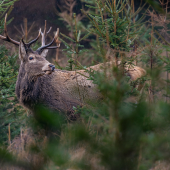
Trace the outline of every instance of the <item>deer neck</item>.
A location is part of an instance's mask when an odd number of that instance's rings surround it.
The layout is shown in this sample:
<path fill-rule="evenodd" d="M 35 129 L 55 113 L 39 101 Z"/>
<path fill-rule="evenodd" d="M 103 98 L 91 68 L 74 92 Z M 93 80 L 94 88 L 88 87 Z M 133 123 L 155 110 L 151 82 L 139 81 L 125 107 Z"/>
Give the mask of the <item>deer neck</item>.
<path fill-rule="evenodd" d="M 42 83 L 43 76 L 31 76 L 27 73 L 26 72 L 23 65 L 21 65 L 20 68 L 17 81 L 16 84 L 16 93 L 17 97 L 21 104 L 22 104 L 28 108 L 32 108 L 34 104 L 35 105 L 39 103 L 41 89 L 38 87 L 42 87 L 41 81 Z"/>

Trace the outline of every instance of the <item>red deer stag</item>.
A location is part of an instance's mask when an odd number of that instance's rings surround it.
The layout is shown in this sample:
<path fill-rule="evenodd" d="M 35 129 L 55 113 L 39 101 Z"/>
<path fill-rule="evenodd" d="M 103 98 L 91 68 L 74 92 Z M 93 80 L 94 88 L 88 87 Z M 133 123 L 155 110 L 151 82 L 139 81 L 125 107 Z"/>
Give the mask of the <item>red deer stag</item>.
<path fill-rule="evenodd" d="M 23 39 L 19 42 L 14 40 L 10 38 L 7 32 L 7 28 L 6 23 L 7 16 L 6 14 L 4 28 L 5 36 L 0 35 L 0 38 L 5 41 L 7 41 L 19 46 L 19 57 L 21 62 L 18 76 L 16 84 L 16 94 L 18 99 L 21 104 L 29 109 L 34 112 L 37 104 L 41 104 L 51 109 L 57 110 L 61 112 L 66 112 L 70 119 L 76 119 L 76 116 L 72 113 L 74 113 L 73 107 L 82 106 L 86 99 L 94 100 L 99 99 L 101 96 L 96 87 L 91 80 L 86 80 L 89 75 L 86 70 L 72 71 L 68 71 L 56 70 L 54 65 L 50 63 L 45 59 L 48 49 L 58 48 L 60 46 L 51 46 L 58 37 L 59 33 L 59 28 L 57 31 L 51 43 L 45 45 L 45 39 L 50 30 L 46 33 L 46 25 L 43 33 L 39 29 L 39 34 L 35 39 L 28 43 L 24 43 Z M 145 74 L 145 70 L 139 67 L 135 66 L 134 68 L 128 71 L 128 75 L 134 80 L 140 77 Z M 31 45 L 38 40 L 41 34 L 42 36 L 42 46 L 35 51 L 31 50 Z M 101 63 L 98 65 L 92 66 L 89 68 L 96 70 L 100 70 Z"/>

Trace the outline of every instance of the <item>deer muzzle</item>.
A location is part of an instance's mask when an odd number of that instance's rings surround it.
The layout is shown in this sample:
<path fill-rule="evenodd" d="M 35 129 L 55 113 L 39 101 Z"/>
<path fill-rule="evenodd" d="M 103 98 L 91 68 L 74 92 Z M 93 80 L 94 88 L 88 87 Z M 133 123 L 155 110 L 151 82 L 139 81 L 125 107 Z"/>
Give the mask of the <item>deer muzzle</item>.
<path fill-rule="evenodd" d="M 43 72 L 45 72 L 45 74 L 50 74 L 55 70 L 55 66 L 52 64 L 49 64 L 45 65 L 42 69 Z"/>

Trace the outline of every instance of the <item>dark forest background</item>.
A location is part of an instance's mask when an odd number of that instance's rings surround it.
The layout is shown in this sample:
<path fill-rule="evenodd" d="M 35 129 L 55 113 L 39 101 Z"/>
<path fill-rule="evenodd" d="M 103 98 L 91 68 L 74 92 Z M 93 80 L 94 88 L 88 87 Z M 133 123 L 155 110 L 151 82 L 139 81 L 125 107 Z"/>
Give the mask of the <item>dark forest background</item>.
<path fill-rule="evenodd" d="M 52 31 L 56 31 L 57 28 L 60 28 L 60 30 L 63 34 L 68 35 L 69 35 L 69 31 L 67 28 L 67 23 L 58 18 L 62 18 L 57 14 L 56 9 L 60 12 L 66 11 L 68 10 L 63 7 L 65 6 L 65 2 L 61 0 L 48 0 L 50 1 L 42 0 L 35 0 L 37 1 L 31 0 L 30 1 L 24 0 L 22 0 L 15 2 L 12 12 L 8 19 L 14 18 L 13 19 L 8 26 L 9 35 L 11 35 L 14 39 L 19 40 L 22 36 L 23 35 L 18 32 L 22 32 L 21 25 L 24 27 L 24 19 L 27 19 L 28 30 L 34 22 L 33 28 L 29 35 L 30 39 L 36 36 L 38 32 L 39 28 L 43 28 L 45 20 L 47 20 L 47 27 L 48 29 L 51 25 L 52 27 Z M 86 3 L 79 0 L 76 0 L 76 4 L 73 9 L 73 12 L 77 14 L 83 15 L 81 12 L 82 6 L 85 10 L 89 8 L 85 6 Z M 143 1 L 136 0 L 135 3 L 135 9 L 139 9 L 138 8 L 146 3 L 147 2 Z M 51 62 L 53 57 L 54 59 L 55 53 L 54 51 L 50 51 L 48 55 L 48 58 Z M 66 60 L 62 53 L 60 51 L 59 59 L 63 59 L 64 60 L 61 64 L 65 65 Z M 88 24 L 89 20 L 85 16 L 82 20 L 82 21 L 85 27 Z M 85 47 L 89 48 L 91 47 L 88 41 L 84 41 L 80 43 L 86 46 Z M 147 4 L 139 15 L 142 15 L 149 5 Z M 63 42 L 61 45 L 61 49 L 64 48 Z M 149 19 L 150 18 L 146 16 L 145 21 Z M 93 39 L 94 39 L 94 36 L 89 37 Z M 51 40 L 53 35 L 51 32 Z M 59 6 L 63 8 L 61 10 Z M 49 37 L 48 40 L 50 41 Z M 13 51 L 15 51 L 14 48 Z M 18 29 L 19 31 L 16 30 Z"/>

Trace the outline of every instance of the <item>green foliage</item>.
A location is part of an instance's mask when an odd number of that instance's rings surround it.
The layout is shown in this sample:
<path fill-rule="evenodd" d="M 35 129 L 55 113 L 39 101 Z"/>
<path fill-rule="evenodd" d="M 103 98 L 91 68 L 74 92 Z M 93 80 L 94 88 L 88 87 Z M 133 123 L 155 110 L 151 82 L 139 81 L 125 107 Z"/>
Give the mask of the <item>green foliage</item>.
<path fill-rule="evenodd" d="M 20 133 L 20 127 L 22 126 L 23 122 L 23 112 L 21 108 L 21 106 L 18 106 L 18 102 L 15 95 L 15 85 L 17 77 L 18 70 L 18 66 L 16 63 L 18 57 L 16 55 L 10 56 L 7 50 L 4 46 L 0 46 L 0 130 L 0 144 L 5 143 L 7 143 L 8 139 L 10 140 Z M 6 12 L 10 13 L 12 9 L 12 7 L 17 0 L 3 0 L 0 4 L 0 12 L 1 18 Z M 4 30 L 4 20 L 0 20 L 0 31 L 1 35 Z"/>
<path fill-rule="evenodd" d="M 146 84 L 142 95 L 136 95 L 136 103 L 130 103 L 130 98 L 133 97 L 135 89 L 133 83 L 130 86 L 127 79 L 123 77 L 121 73 L 116 67 L 111 70 L 111 76 L 108 81 L 105 74 L 93 72 L 90 79 L 97 85 L 104 98 L 102 102 L 94 101 L 92 102 L 90 107 L 86 106 L 82 108 L 75 108 L 76 113 L 81 113 L 84 124 L 80 124 L 72 125 L 63 129 L 62 133 L 65 134 L 67 140 L 64 147 L 62 142 L 56 144 L 63 148 L 63 152 L 65 152 L 65 148 L 75 148 L 78 146 L 84 146 L 86 149 L 86 153 L 79 163 L 69 162 L 72 160 L 65 159 L 60 166 L 61 169 L 67 168 L 88 169 L 95 169 L 91 164 L 89 160 L 93 158 L 99 159 L 100 167 L 104 167 L 108 169 L 124 170 L 125 169 L 133 170 L 140 169 L 149 169 L 153 167 L 154 163 L 158 160 L 169 160 L 169 145 L 170 139 L 167 134 L 169 131 L 169 104 L 163 101 L 163 96 L 159 96 L 159 98 L 153 102 L 148 102 L 147 99 L 153 96 L 148 95 L 150 87 L 154 92 L 154 97 L 155 99 L 158 92 L 161 93 L 162 87 L 157 83 L 159 80 L 159 76 L 164 63 L 168 64 L 164 67 L 168 70 L 169 66 L 169 59 L 165 57 L 161 57 L 161 53 L 165 48 L 157 39 L 152 37 L 152 45 L 150 45 L 150 39 L 151 37 L 148 32 L 152 29 L 147 29 L 147 34 L 144 35 L 144 28 L 141 27 L 142 23 L 142 19 L 136 20 L 136 22 L 132 22 L 135 14 L 131 15 L 132 8 L 126 3 L 116 4 L 116 8 L 113 3 L 113 1 L 104 1 L 93 1 L 87 2 L 92 4 L 94 6 L 87 6 L 100 12 L 96 14 L 94 11 L 88 15 L 93 28 L 88 31 L 98 36 L 100 42 L 108 44 L 113 49 L 125 51 L 129 51 L 134 42 L 134 40 L 141 41 L 141 46 L 145 46 L 141 59 L 147 66 L 150 69 L 151 56 L 155 67 L 148 71 L 152 85 Z M 133 62 L 130 58 L 129 62 Z M 146 81 L 145 77 L 142 81 Z"/>
<path fill-rule="evenodd" d="M 145 85 L 142 95 L 136 94 L 136 102 L 130 102 L 130 99 L 136 92 L 133 82 L 129 85 L 128 81 L 116 67 L 110 70 L 111 74 L 109 81 L 104 73 L 100 73 L 92 72 L 90 78 L 98 87 L 103 96 L 103 101 L 92 101 L 89 106 L 85 106 L 82 108 L 74 108 L 76 113 L 80 113 L 83 118 L 83 124 L 73 124 L 67 127 L 63 127 L 62 131 L 65 137 L 64 143 L 58 139 L 53 138 L 47 145 L 47 147 L 50 151 L 50 155 L 48 155 L 56 166 L 59 165 L 61 169 L 71 168 L 80 169 L 95 169 L 89 161 L 93 158 L 98 159 L 100 167 L 104 167 L 107 169 L 125 170 L 124 169 L 134 170 L 139 169 L 150 169 L 157 160 L 169 160 L 169 145 L 170 139 L 167 134 L 169 131 L 169 104 L 163 101 L 162 95 L 161 97 L 153 102 L 147 102 L 149 87 L 156 93 L 161 91 L 160 86 L 153 83 L 159 80 L 160 67 L 163 67 L 163 63 L 167 64 L 165 68 L 168 70 L 169 66 L 169 58 L 161 57 L 161 53 L 166 48 L 160 44 L 157 39 L 152 37 L 152 46 L 149 45 L 151 36 L 147 34 L 140 39 L 140 35 L 143 35 L 144 29 L 140 26 L 143 24 L 141 19 L 137 22 L 132 22 L 134 15 L 131 15 L 131 8 L 126 2 L 114 5 L 112 1 L 87 1 L 94 6 L 87 6 L 90 8 L 97 9 L 99 13 L 92 12 L 88 15 L 93 28 L 90 29 L 89 32 L 98 36 L 101 44 L 108 44 L 112 49 L 124 51 L 130 51 L 130 45 L 133 45 L 134 40 L 142 41 L 141 45 L 148 47 L 143 51 L 144 55 L 140 59 L 150 68 L 151 55 L 154 62 L 154 70 L 148 71 L 152 85 Z M 77 162 L 71 161 L 71 154 L 69 160 L 69 149 L 65 148 L 77 148 L 77 146 L 82 146 L 86 149 L 86 153 L 83 157 L 81 161 Z M 71 54 L 75 54 L 79 55 L 79 51 L 74 50 L 73 48 L 78 49 L 80 41 L 77 31 L 76 30 L 74 40 L 62 34 L 62 36 L 73 42 L 76 46 L 70 46 L 69 44 L 62 40 L 67 47 L 66 51 Z M 77 66 L 76 62 L 70 60 L 71 63 Z M 52 144 L 54 151 L 48 148 Z M 97 49 L 100 50 L 99 46 L 93 46 Z M 52 155 L 58 151 L 59 150 L 59 154 Z M 141 83 L 142 83 L 146 80 L 144 77 Z M 134 62 L 129 59 L 129 63 Z M 147 30 L 149 33 L 150 29 Z"/>
<path fill-rule="evenodd" d="M 2 2 L 1 0 L 0 7 L 0 14 L 1 18 L 2 16 L 5 12 L 7 12 L 8 9 L 10 13 L 11 9 L 10 9 L 14 4 L 16 1 L 19 1 L 17 0 L 3 0 Z"/>
<path fill-rule="evenodd" d="M 61 33 L 60 34 L 62 37 L 70 41 L 71 42 L 70 44 L 65 41 L 64 39 L 60 38 L 60 40 L 64 43 L 66 47 L 66 49 L 62 50 L 67 52 L 67 56 L 69 59 L 68 61 L 69 65 L 65 68 L 68 70 L 73 70 L 73 65 L 74 66 L 77 66 L 74 69 L 79 69 L 84 67 L 78 62 L 79 55 L 80 56 L 87 51 L 86 49 L 82 49 L 84 46 L 79 43 L 86 37 L 80 38 L 81 37 L 81 33 L 80 29 L 78 32 L 77 27 L 77 23 L 75 23 L 74 39 L 67 36 Z M 74 22 L 76 22 L 75 20 Z"/>
<path fill-rule="evenodd" d="M 42 168 L 45 167 L 52 169 L 51 163 L 49 166 L 49 161 L 53 164 L 61 169 L 66 169 L 70 168 L 75 169 L 95 169 L 90 160 L 95 159 L 100 160 L 95 164 L 101 168 L 122 170 L 125 169 L 133 170 L 140 169 L 150 169 L 156 160 L 169 160 L 169 145 L 170 139 L 167 133 L 169 128 L 169 111 L 170 105 L 162 102 L 159 102 L 155 104 L 149 104 L 148 102 L 142 101 L 136 104 L 125 102 L 120 102 L 122 97 L 124 96 L 124 91 L 122 94 L 122 89 L 121 87 L 114 97 L 110 96 L 109 92 L 113 93 L 113 87 L 108 88 L 108 99 L 98 105 L 93 109 L 82 108 L 82 116 L 86 115 L 87 121 L 85 118 L 83 123 L 77 123 L 63 126 L 63 118 L 59 116 L 61 114 L 55 113 L 51 113 L 47 110 L 45 110 L 40 107 L 38 112 L 41 116 L 37 119 L 36 131 L 40 131 L 39 127 L 43 127 L 47 131 L 47 127 L 51 129 L 61 129 L 64 138 L 59 134 L 55 137 L 48 128 L 48 141 L 42 150 L 40 143 L 39 141 L 32 151 L 32 152 L 41 154 L 44 158 L 48 158 L 48 161 L 43 162 L 45 165 L 41 164 Z M 78 149 L 84 147 L 85 152 L 80 160 L 74 160 L 73 158 Z M 74 149 L 74 153 L 70 153 L 70 149 Z M 44 126 L 44 123 L 47 124 L 50 126 Z M 38 165 L 34 167 L 38 168 Z M 111 84 L 114 86 L 115 83 Z"/>
<path fill-rule="evenodd" d="M 164 11 L 161 7 L 161 3 L 160 5 L 159 2 L 151 0 L 145 0 L 147 3 L 151 5 L 151 7 L 160 13 L 164 13 Z"/>
<path fill-rule="evenodd" d="M 123 2 L 119 1 L 114 5 L 114 3 L 112 2 L 106 1 L 102 1 L 98 0 L 100 1 L 96 1 L 96 7 L 100 12 L 100 14 L 90 13 L 87 14 L 93 26 L 94 27 L 90 30 L 93 34 L 97 34 L 105 43 L 109 43 L 110 47 L 117 50 L 125 51 L 129 51 L 129 48 L 132 43 L 140 33 L 141 27 L 142 29 L 142 24 L 138 22 L 133 23 L 132 20 L 139 12 L 139 11 L 131 15 L 131 6 L 129 6 L 128 1 L 124 0 Z M 88 5 L 88 7 L 93 8 L 93 6 Z M 141 22 L 142 17 L 138 20 Z"/>
<path fill-rule="evenodd" d="M 16 63 L 18 56 L 15 55 L 11 56 L 8 55 L 8 52 L 4 46 L 0 46 L 0 95 L 0 130 L 1 128 L 0 135 L 0 143 L 2 143 L 7 142 L 9 137 L 8 136 L 9 132 L 8 129 L 10 124 L 11 139 L 12 139 L 17 135 L 20 133 L 20 127 L 22 126 L 23 122 L 23 114 L 22 107 L 17 105 L 18 103 L 15 93 L 15 85 L 17 77 L 18 70 L 18 66 Z"/>

